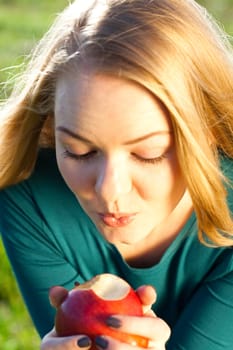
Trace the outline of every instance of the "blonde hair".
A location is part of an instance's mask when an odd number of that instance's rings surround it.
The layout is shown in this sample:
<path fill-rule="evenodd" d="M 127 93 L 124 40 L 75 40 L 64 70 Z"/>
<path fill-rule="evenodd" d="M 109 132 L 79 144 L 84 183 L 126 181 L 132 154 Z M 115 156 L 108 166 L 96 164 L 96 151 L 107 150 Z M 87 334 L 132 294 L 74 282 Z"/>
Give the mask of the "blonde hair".
<path fill-rule="evenodd" d="M 53 113 L 56 82 L 60 75 L 72 67 L 77 70 L 77 66 L 84 66 L 88 61 L 97 72 L 110 74 L 139 83 L 154 94 L 164 105 L 169 113 L 172 121 L 180 165 L 187 182 L 187 186 L 191 195 L 198 222 L 199 238 L 205 244 L 210 243 L 217 246 L 231 246 L 233 235 L 232 217 L 226 201 L 225 179 L 220 169 L 220 154 L 233 159 L 233 59 L 231 46 L 226 36 L 204 9 L 192 0 L 85 0 L 76 0 L 60 14 L 54 24 L 35 49 L 26 71 L 17 81 L 11 96 L 1 108 L 0 188 L 14 184 L 27 178 L 32 172 L 40 145 L 54 148 Z"/>

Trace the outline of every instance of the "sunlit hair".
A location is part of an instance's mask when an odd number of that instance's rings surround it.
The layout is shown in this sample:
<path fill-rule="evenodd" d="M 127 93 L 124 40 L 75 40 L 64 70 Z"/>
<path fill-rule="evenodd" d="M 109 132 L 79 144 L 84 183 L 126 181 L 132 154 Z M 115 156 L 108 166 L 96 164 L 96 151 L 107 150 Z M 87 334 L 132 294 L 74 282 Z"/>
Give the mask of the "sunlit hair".
<path fill-rule="evenodd" d="M 219 161 L 220 154 L 233 159 L 233 59 L 231 46 L 225 35 L 202 7 L 192 0 L 77 0 L 67 7 L 58 17 L 54 24 L 33 52 L 26 70 L 17 80 L 12 95 L 1 108 L 0 143 L 0 187 L 2 188 L 26 179 L 31 173 L 35 164 L 39 146 L 54 147 L 53 113 L 54 109 L 54 99 L 57 79 L 68 70 L 72 69 L 78 74 L 79 69 L 93 69 L 93 72 L 108 74 L 133 81 L 143 86 L 162 102 L 169 114 L 173 125 L 178 157 L 191 195 L 199 226 L 199 238 L 204 244 L 211 243 L 218 246 L 231 246 L 233 235 L 232 219 L 226 203 L 225 180 L 220 170 Z"/>

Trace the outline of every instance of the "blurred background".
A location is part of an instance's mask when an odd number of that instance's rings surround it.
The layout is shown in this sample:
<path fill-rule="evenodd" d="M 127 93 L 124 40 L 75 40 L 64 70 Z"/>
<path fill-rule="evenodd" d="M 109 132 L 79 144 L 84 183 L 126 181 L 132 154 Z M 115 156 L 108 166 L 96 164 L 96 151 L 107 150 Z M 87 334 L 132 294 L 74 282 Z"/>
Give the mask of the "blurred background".
<path fill-rule="evenodd" d="M 68 0 L 58 0 L 54 1 L 42 0 L 0 0 L 0 82 L 10 79 L 11 75 L 17 72 L 17 67 L 42 35 L 46 31 L 58 12 L 68 4 Z M 0 272 L 0 350 L 39 350 L 39 338 L 35 330 L 24 306 L 6 257 L 0 239 L 0 259 L 1 263 Z M 206 7 L 209 11 L 225 29 L 228 34 L 233 35 L 233 0 L 199 0 L 198 2 Z M 7 67 L 16 67 L 9 70 Z"/>

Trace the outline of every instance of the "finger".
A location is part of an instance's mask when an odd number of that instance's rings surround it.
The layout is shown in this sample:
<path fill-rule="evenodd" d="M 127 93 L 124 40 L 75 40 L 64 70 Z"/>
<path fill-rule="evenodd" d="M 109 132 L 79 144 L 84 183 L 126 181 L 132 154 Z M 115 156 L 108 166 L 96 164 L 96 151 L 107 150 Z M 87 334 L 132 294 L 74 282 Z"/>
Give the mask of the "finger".
<path fill-rule="evenodd" d="M 153 341 L 166 341 L 170 336 L 170 329 L 166 322 L 160 318 L 155 316 L 153 317 L 138 317 L 132 316 L 114 315 L 107 320 L 108 326 L 122 330 L 122 332 L 132 334 L 136 334 L 140 336 L 145 337 Z"/>
<path fill-rule="evenodd" d="M 66 298 L 68 295 L 68 290 L 63 287 L 59 286 L 53 286 L 55 287 L 51 287 L 49 291 L 49 298 L 50 302 L 53 307 L 58 308 L 61 304 Z"/>
<path fill-rule="evenodd" d="M 136 291 L 136 292 L 140 299 L 143 305 L 143 311 L 145 315 L 151 308 L 154 303 L 155 303 L 157 295 L 155 290 L 154 287 L 153 287 L 149 285 L 142 285 L 144 286 L 140 286 Z"/>
<path fill-rule="evenodd" d="M 69 350 L 80 349 L 85 350 L 90 348 L 91 346 L 91 339 L 84 335 L 74 336 L 62 337 L 58 337 L 54 329 L 46 335 L 42 340 L 40 348 L 42 350 Z"/>
<path fill-rule="evenodd" d="M 99 336 L 95 338 L 94 346 L 95 344 L 96 349 L 103 350 L 119 350 L 119 345 L 122 345 L 124 349 L 125 350 L 132 350 L 136 347 L 133 345 L 133 346 L 127 343 L 124 343 L 120 341 L 110 337 L 106 336 Z M 149 343 L 147 348 L 151 350 L 165 350 L 165 341 L 159 341 L 157 342 L 151 342 Z M 141 348 L 137 346 L 137 350 L 142 349 L 140 350 L 145 350 L 145 348 Z"/>

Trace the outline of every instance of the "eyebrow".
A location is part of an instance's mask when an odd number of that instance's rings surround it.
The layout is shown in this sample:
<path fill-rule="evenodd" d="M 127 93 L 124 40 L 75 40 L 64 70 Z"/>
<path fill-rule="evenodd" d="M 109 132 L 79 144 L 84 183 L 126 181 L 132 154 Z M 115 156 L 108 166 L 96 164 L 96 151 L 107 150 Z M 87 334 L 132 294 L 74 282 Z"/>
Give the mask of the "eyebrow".
<path fill-rule="evenodd" d="M 154 136 L 165 135 L 173 133 L 170 131 L 172 130 L 158 130 L 144 135 L 134 139 L 125 142 L 124 145 L 131 145 L 142 141 Z M 62 126 L 59 126 L 55 129 L 66 134 L 73 138 L 86 143 L 91 144 L 92 144 L 92 142 L 86 138 L 78 134 L 67 128 Z"/>

